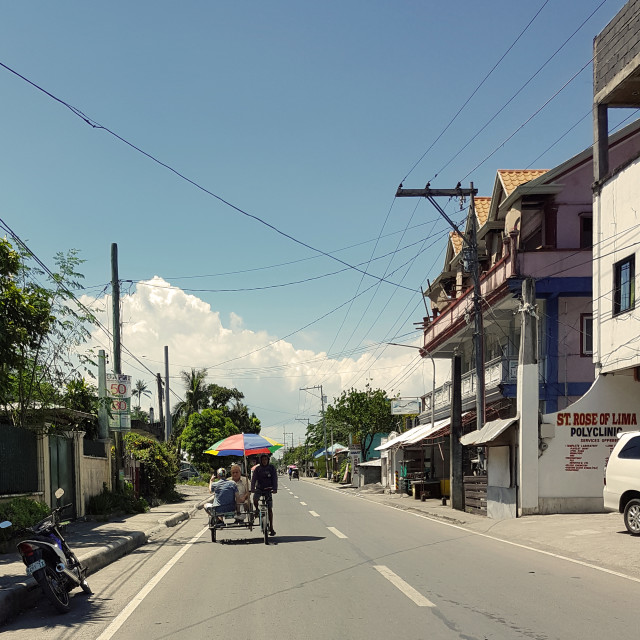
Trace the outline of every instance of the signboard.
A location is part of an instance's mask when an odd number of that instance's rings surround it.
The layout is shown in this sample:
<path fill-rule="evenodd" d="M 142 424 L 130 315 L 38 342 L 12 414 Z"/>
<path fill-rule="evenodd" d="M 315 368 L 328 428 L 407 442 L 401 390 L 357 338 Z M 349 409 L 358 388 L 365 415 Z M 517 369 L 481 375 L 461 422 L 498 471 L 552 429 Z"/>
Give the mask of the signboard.
<path fill-rule="evenodd" d="M 353 446 L 353 445 L 349 447 L 350 462 L 350 466 L 352 471 L 351 480 L 351 484 L 357 487 L 361 486 L 360 485 L 360 481 L 359 466 L 361 459 L 361 451 L 359 446 Z"/>
<path fill-rule="evenodd" d="M 391 415 L 417 415 L 421 413 L 420 402 L 418 398 L 399 398 L 391 400 Z"/>
<path fill-rule="evenodd" d="M 112 431 L 129 431 L 131 428 L 131 376 L 120 374 L 108 374 L 106 376 L 107 390 L 108 396 L 111 400 L 110 408 L 109 429 Z"/>

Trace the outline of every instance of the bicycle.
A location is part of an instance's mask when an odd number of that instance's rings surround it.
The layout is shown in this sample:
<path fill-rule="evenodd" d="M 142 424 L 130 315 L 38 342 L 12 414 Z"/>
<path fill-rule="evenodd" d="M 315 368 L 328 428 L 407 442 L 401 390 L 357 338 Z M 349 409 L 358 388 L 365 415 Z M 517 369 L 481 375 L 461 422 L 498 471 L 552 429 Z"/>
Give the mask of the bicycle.
<path fill-rule="evenodd" d="M 269 516 L 268 497 L 271 497 L 271 489 L 264 489 L 259 500 L 257 513 L 260 529 L 264 538 L 264 542 L 267 546 L 269 543 L 269 533 L 272 527 Z"/>

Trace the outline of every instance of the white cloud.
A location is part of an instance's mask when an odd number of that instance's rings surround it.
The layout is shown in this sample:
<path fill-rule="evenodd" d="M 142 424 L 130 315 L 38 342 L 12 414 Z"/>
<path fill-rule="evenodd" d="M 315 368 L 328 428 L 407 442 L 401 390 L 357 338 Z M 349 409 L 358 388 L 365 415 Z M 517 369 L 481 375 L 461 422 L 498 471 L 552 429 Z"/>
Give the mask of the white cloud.
<path fill-rule="evenodd" d="M 388 346 L 381 355 L 373 349 L 353 358 L 327 359 L 325 352 L 308 348 L 300 349 L 294 346 L 296 335 L 282 341 L 258 327 L 248 329 L 239 315 L 230 312 L 228 326 L 222 322 L 220 312 L 213 310 L 211 305 L 155 276 L 152 280 L 138 283 L 135 291 L 121 297 L 122 344 L 152 371 L 147 371 L 123 349 L 122 356 L 122 371 L 146 382 L 154 397 L 146 403 L 158 405 L 154 373 L 164 374 L 164 345 L 169 346 L 171 388 L 182 398 L 183 390 L 179 377 L 180 371 L 207 367 L 210 381 L 228 387 L 236 387 L 244 393 L 246 405 L 261 419 L 264 434 L 281 439 L 284 433 L 294 433 L 295 444 L 304 436 L 305 424 L 294 419 L 308 416 L 313 423 L 320 412 L 320 390 L 300 391 L 302 387 L 322 385 L 329 402 L 343 390 L 352 387 L 362 389 L 369 380 L 373 388 L 384 388 L 391 396 L 399 393 L 405 397 L 418 396 L 431 388 L 431 362 L 418 361 L 417 350 Z M 102 324 L 111 328 L 111 298 L 106 296 L 90 305 L 93 309 L 102 308 L 96 314 Z M 111 352 L 110 340 L 101 328 L 93 332 L 94 343 Z M 177 401 L 172 394 L 172 405 Z"/>

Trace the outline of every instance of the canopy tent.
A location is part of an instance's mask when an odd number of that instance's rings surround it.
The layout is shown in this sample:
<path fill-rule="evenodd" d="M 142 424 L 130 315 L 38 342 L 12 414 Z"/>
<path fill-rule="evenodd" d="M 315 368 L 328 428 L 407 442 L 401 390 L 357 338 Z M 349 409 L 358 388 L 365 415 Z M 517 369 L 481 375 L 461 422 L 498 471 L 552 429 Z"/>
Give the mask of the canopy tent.
<path fill-rule="evenodd" d="M 331 457 L 338 454 L 348 452 L 349 448 L 337 443 L 325 449 L 324 448 L 317 451 L 313 454 L 314 459 L 318 459 L 325 456 L 325 451 L 328 456 Z"/>

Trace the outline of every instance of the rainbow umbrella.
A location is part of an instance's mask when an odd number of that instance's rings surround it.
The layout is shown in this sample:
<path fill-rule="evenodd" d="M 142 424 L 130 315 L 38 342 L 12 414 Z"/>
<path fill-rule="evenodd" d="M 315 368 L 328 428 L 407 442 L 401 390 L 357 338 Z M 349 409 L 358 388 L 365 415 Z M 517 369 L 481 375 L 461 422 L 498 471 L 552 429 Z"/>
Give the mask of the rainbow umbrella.
<path fill-rule="evenodd" d="M 265 453 L 272 454 L 284 445 L 270 438 L 257 434 L 247 434 L 242 433 L 232 435 L 217 442 L 204 452 L 212 455 L 221 456 L 245 456 Z"/>

